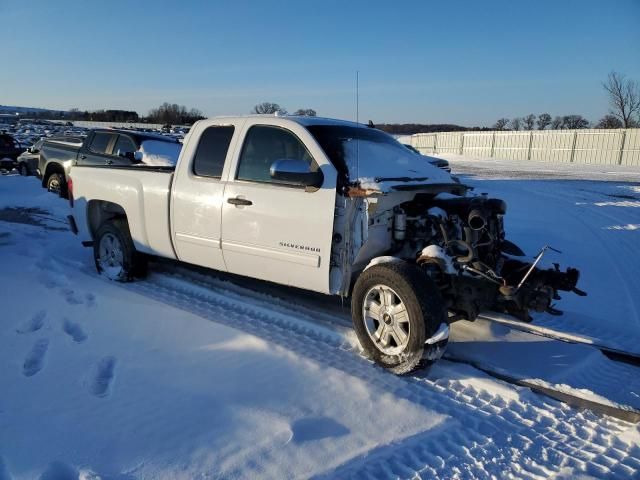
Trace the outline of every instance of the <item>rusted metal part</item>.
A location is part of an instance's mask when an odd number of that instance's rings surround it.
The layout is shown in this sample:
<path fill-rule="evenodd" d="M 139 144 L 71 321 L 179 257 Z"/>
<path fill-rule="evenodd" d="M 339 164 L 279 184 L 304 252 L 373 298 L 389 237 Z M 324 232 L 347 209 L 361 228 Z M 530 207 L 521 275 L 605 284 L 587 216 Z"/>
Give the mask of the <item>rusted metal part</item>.
<path fill-rule="evenodd" d="M 374 189 L 365 189 L 358 186 L 348 186 L 346 188 L 345 195 L 350 198 L 363 197 L 369 197 L 375 195 L 382 195 L 381 191 Z"/>

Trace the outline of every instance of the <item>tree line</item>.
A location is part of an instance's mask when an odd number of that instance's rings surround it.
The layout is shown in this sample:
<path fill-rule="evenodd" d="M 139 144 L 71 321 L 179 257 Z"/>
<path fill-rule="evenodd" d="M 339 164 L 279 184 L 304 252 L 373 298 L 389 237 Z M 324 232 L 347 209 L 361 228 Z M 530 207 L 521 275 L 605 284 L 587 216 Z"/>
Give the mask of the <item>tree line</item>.
<path fill-rule="evenodd" d="M 605 129 L 640 127 L 640 85 L 635 81 L 613 70 L 602 85 L 609 98 L 610 112 L 603 117 L 596 123 L 592 123 L 582 116 L 576 114 L 552 117 L 547 112 L 538 115 L 532 114 L 522 117 L 517 117 L 512 119 L 504 118 L 499 118 L 493 126 L 494 130 L 510 130 L 517 131 L 521 130 L 570 129 L 585 129 L 591 127 Z"/>
<path fill-rule="evenodd" d="M 90 111 L 86 110 L 82 111 L 76 108 L 71 109 L 53 116 L 47 112 L 30 114 L 33 118 L 62 119 L 70 121 L 94 121 L 128 123 L 156 123 L 167 124 L 188 125 L 192 124 L 196 121 L 206 118 L 200 110 L 194 108 L 188 109 L 183 105 L 173 104 L 165 102 L 158 107 L 151 109 L 147 116 L 140 116 L 137 112 L 133 111 L 116 109 L 102 109 Z"/>
<path fill-rule="evenodd" d="M 254 106 L 250 113 L 255 114 L 273 114 L 277 113 L 283 115 L 287 115 L 288 113 L 287 109 L 283 107 L 276 103 L 270 102 L 263 102 Z M 310 108 L 302 108 L 293 112 L 293 115 L 300 116 L 316 116 L 317 114 L 315 110 Z"/>
<path fill-rule="evenodd" d="M 206 118 L 200 110 L 193 108 L 188 110 L 184 105 L 172 104 L 165 102 L 163 104 L 156 108 L 150 110 L 146 120 L 152 123 L 172 124 L 185 125 L 189 125 L 199 120 Z"/>

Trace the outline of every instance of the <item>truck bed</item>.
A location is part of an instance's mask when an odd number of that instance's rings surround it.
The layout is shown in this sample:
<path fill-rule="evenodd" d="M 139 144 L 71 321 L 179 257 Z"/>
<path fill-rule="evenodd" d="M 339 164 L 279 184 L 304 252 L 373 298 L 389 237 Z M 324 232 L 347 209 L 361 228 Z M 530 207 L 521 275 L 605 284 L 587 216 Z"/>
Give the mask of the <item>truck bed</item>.
<path fill-rule="evenodd" d="M 118 204 L 124 209 L 127 216 L 131 234 L 135 247 L 140 252 L 172 258 L 176 258 L 170 234 L 169 210 L 170 206 L 170 190 L 173 179 L 174 167 L 140 166 L 77 166 L 72 167 L 70 176 L 73 181 L 74 210 L 75 214 L 90 216 L 92 211 L 91 202 L 109 201 Z M 83 242 L 93 240 L 87 221 L 78 222 L 79 234 Z M 91 199 L 88 203 L 87 196 Z"/>

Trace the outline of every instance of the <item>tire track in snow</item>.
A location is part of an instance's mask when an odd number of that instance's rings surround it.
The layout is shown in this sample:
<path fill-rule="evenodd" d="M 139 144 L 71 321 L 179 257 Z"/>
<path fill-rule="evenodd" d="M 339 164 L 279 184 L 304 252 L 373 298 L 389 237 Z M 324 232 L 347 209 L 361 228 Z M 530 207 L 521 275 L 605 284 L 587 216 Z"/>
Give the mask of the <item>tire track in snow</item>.
<path fill-rule="evenodd" d="M 351 340 L 346 343 L 356 349 L 360 348 L 351 326 L 350 318 L 337 318 L 321 310 L 327 307 L 327 302 L 322 303 L 313 310 L 304 305 L 307 298 L 298 299 L 280 295 L 248 290 L 232 282 L 193 272 L 183 267 L 178 267 L 179 273 L 164 271 L 163 277 L 170 281 L 189 282 L 189 288 L 217 289 L 232 290 L 236 299 L 244 302 L 248 297 L 265 303 L 271 310 L 286 313 L 317 325 L 319 319 L 332 329 L 336 328 L 341 334 Z M 600 375 L 589 375 L 590 369 L 582 369 L 581 375 L 571 385 L 577 388 L 585 388 L 604 396 L 621 381 L 632 390 L 640 391 L 635 387 L 638 383 L 635 377 L 638 372 L 636 368 L 612 362 L 604 357 L 599 365 L 613 374 L 608 380 Z M 520 383 L 516 380 L 510 381 L 502 368 L 494 372 L 491 368 L 482 368 L 472 361 L 461 360 L 457 363 L 465 363 L 495 378 L 509 383 L 528 387 L 537 392 L 578 408 L 589 408 L 599 413 L 609 414 L 607 402 L 590 404 L 590 400 L 584 401 L 578 392 L 561 389 L 556 396 L 554 391 L 549 392 L 535 382 Z M 633 421 L 636 415 L 626 409 L 623 405 L 636 405 L 637 401 L 632 392 L 627 397 L 616 396 L 616 400 L 611 400 L 615 406 L 623 398 L 627 400 L 619 409 L 614 406 L 610 414 L 624 420 Z M 345 315 L 345 311 L 339 311 L 337 315 Z M 552 389 L 553 385 L 547 385 Z"/>
<path fill-rule="evenodd" d="M 631 427 L 628 423 L 582 411 L 574 410 L 562 404 L 542 398 L 525 389 L 514 388 L 518 399 L 506 399 L 480 388 L 476 388 L 454 378 L 461 373 L 458 367 L 445 367 L 451 378 L 436 378 L 423 372 L 411 377 L 400 378 L 384 371 L 346 349 L 344 339 L 339 332 L 329 333 L 327 325 L 313 325 L 301 319 L 294 306 L 279 304 L 280 309 L 290 309 L 292 313 L 276 312 L 252 298 L 250 303 L 223 288 L 215 292 L 193 287 L 186 282 L 155 275 L 150 281 L 131 284 L 128 288 L 143 295 L 278 344 L 325 366 L 341 370 L 382 390 L 450 417 L 450 425 L 437 432 L 425 432 L 415 443 L 410 439 L 387 446 L 374 454 L 368 454 L 366 464 L 361 465 L 356 458 L 332 472 L 330 476 L 364 478 L 368 475 L 390 474 L 405 477 L 418 475 L 447 477 L 457 473 L 450 467 L 453 461 L 463 469 L 457 474 L 471 478 L 483 478 L 491 475 L 504 476 L 506 472 L 525 478 L 542 478 L 568 467 L 580 472 L 602 473 L 606 465 L 613 465 L 613 475 L 624 479 L 640 470 L 640 464 L 634 459 L 640 455 L 640 448 L 616 441 L 616 434 Z M 482 374 L 470 367 L 468 373 L 474 377 Z M 514 441 L 518 449 L 518 460 L 514 463 Z"/>

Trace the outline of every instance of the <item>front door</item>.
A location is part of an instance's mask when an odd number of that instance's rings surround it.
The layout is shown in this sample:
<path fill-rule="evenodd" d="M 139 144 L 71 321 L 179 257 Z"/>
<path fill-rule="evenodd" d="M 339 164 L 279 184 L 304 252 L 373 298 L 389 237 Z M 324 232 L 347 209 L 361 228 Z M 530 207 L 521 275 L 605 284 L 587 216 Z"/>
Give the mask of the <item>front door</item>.
<path fill-rule="evenodd" d="M 248 119 L 244 127 L 244 142 L 237 150 L 224 194 L 222 209 L 222 252 L 228 271 L 238 274 L 325 293 L 329 293 L 329 266 L 333 228 L 336 181 L 336 172 L 318 145 L 305 128 L 295 122 L 280 120 L 283 126 L 261 125 L 259 118 Z M 312 190 L 273 181 L 270 176 L 270 166 L 279 159 L 305 160 L 313 169 L 320 168 L 324 175 L 324 183 L 321 188 Z"/>

